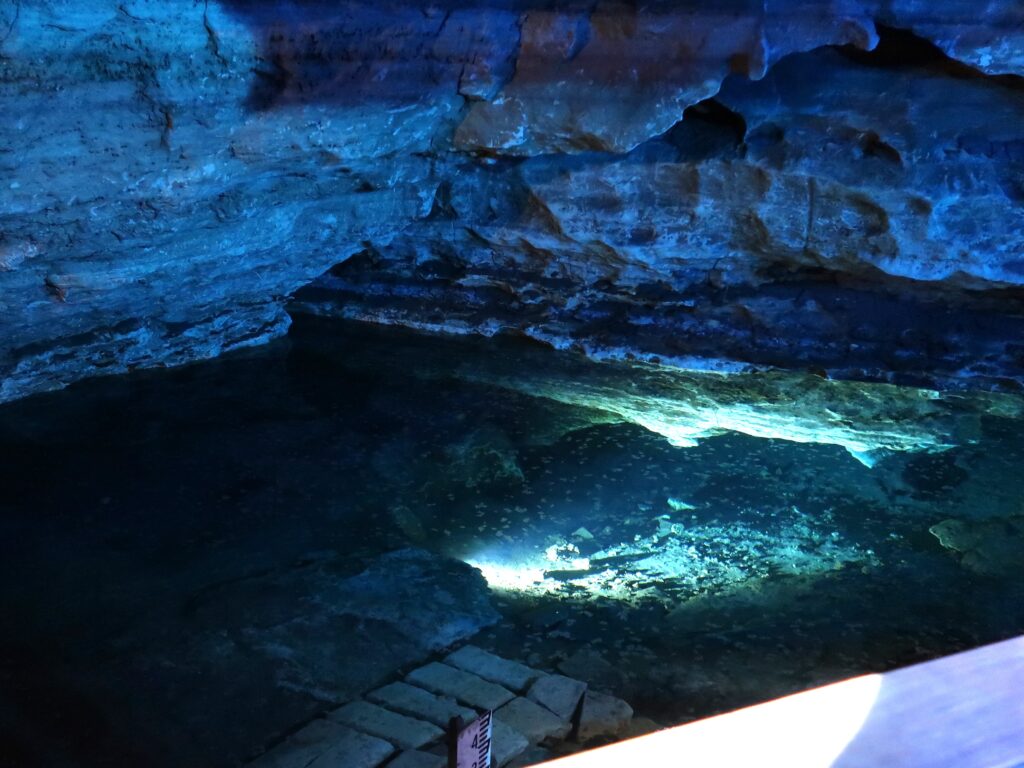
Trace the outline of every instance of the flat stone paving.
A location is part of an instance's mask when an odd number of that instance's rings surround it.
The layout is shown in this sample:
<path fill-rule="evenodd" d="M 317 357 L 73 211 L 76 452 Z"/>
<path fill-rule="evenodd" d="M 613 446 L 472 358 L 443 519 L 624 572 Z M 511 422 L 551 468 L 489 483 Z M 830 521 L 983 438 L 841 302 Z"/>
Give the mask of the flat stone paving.
<path fill-rule="evenodd" d="M 477 717 L 475 710 L 459 705 L 451 698 L 440 696 L 405 682 L 399 681 L 384 686 L 366 694 L 366 698 L 375 703 L 402 714 L 424 720 L 445 729 L 452 717 L 462 717 L 465 722 Z"/>
<path fill-rule="evenodd" d="M 494 655 L 473 646 L 465 646 L 447 656 L 444 663 L 432 662 L 410 672 L 403 681 L 395 681 L 367 693 L 363 699 L 350 702 L 312 722 L 249 764 L 247 768 L 378 768 L 386 763 L 387 768 L 446 768 L 444 734 L 451 716 L 459 716 L 467 723 L 485 710 L 493 710 L 492 767 L 525 766 L 559 749 L 580 748 L 563 740 L 573 732 L 573 716 L 580 715 L 578 742 L 628 731 L 633 709 L 620 699 L 587 690 L 585 683 L 560 675 L 552 675 Z"/>
<path fill-rule="evenodd" d="M 443 739 L 444 733 L 439 727 L 428 722 L 396 713 L 378 705 L 365 701 L 354 701 L 328 714 L 330 719 L 387 741 L 402 749 L 415 749 Z"/>
<path fill-rule="evenodd" d="M 496 718 L 492 722 L 492 766 L 499 768 L 506 765 L 514 758 L 529 748 L 530 742 L 525 736 Z"/>
<path fill-rule="evenodd" d="M 412 672 L 406 677 L 406 681 L 438 694 L 450 696 L 463 703 L 474 708 L 484 710 L 495 710 L 514 698 L 515 694 L 501 686 L 487 681 L 475 675 L 438 662 L 433 662 Z"/>
<path fill-rule="evenodd" d="M 527 695 L 532 700 L 565 719 L 572 718 L 587 688 L 587 684 L 561 675 L 553 674 L 541 677 L 532 685 Z"/>
<path fill-rule="evenodd" d="M 289 738 L 249 764 L 250 768 L 331 768 L 343 765 L 347 768 L 375 768 L 394 753 L 395 749 L 390 743 L 327 720 L 315 720 Z"/>
<path fill-rule="evenodd" d="M 445 663 L 481 677 L 518 693 L 522 693 L 544 673 L 517 662 L 505 659 L 471 645 L 466 645 L 446 657 Z"/>
<path fill-rule="evenodd" d="M 494 713 L 494 717 L 524 735 L 532 745 L 549 738 L 564 739 L 570 732 L 572 725 L 570 721 L 560 717 L 544 707 L 528 699 L 519 697 L 506 704 Z"/>

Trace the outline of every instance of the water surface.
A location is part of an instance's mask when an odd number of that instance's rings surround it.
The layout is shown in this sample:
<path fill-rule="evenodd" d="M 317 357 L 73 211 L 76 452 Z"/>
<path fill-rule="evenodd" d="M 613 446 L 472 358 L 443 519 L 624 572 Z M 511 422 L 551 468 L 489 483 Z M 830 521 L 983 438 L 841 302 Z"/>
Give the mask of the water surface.
<path fill-rule="evenodd" d="M 1012 398 L 939 397 L 895 388 L 835 388 L 816 380 L 664 379 L 662 371 L 595 364 L 513 340 L 439 339 L 357 325 L 303 321 L 286 342 L 186 368 L 97 380 L 0 408 L 0 594 L 6 619 L 0 641 L 0 733 L 18 765 L 234 765 L 304 720 L 398 672 L 417 650 L 363 617 L 343 630 L 368 640 L 359 648 L 318 619 L 364 574 L 384 574 L 379 555 L 413 547 L 480 567 L 490 582 L 489 600 L 501 618 L 473 641 L 546 669 L 562 671 L 629 700 L 639 714 L 670 725 L 862 672 L 889 669 L 1024 632 L 1021 405 Z M 437 581 L 423 581 L 422 604 L 438 599 Z M 707 422 L 698 430 L 679 427 L 695 413 Z M 456 562 L 443 577 L 469 584 Z M 383 611 L 412 614 L 420 608 L 404 603 Z M 468 615 L 488 624 L 477 601 Z"/>

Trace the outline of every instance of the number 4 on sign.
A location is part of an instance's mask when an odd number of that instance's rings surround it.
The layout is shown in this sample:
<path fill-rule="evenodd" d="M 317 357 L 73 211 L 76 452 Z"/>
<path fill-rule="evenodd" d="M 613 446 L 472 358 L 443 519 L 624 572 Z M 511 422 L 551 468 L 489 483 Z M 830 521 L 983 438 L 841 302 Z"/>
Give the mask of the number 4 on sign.
<path fill-rule="evenodd" d="M 449 725 L 449 768 L 491 768 L 492 712 L 488 711 L 464 727 L 462 725 L 461 718 L 453 718 Z"/>

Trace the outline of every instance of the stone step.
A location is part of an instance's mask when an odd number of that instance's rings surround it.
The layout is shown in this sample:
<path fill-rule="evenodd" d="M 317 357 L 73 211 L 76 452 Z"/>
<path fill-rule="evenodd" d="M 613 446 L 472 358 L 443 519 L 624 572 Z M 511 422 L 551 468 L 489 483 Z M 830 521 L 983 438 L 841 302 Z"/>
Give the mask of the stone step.
<path fill-rule="evenodd" d="M 433 662 L 412 672 L 406 677 L 406 681 L 437 694 L 449 696 L 464 704 L 479 710 L 496 710 L 516 696 L 511 691 L 499 685 L 485 680 L 474 674 L 437 662 Z"/>
<path fill-rule="evenodd" d="M 570 732 L 573 723 L 567 718 L 561 718 L 542 706 L 527 698 L 518 697 L 494 712 L 494 717 L 524 735 L 531 744 L 537 744 L 548 738 L 564 739 Z"/>
<path fill-rule="evenodd" d="M 525 736 L 495 717 L 492 721 L 492 768 L 502 768 L 530 747 L 530 743 Z"/>
<path fill-rule="evenodd" d="M 629 704 L 618 698 L 588 689 L 584 695 L 577 739 L 580 742 L 586 742 L 594 738 L 615 736 L 624 731 L 633 718 L 633 709 Z"/>
<path fill-rule="evenodd" d="M 533 682 L 545 674 L 520 663 L 497 656 L 472 645 L 467 645 L 446 656 L 445 663 L 476 675 L 484 679 L 502 686 L 517 693 L 524 693 Z"/>
<path fill-rule="evenodd" d="M 447 728 L 451 718 L 457 716 L 468 722 L 476 717 L 476 711 L 459 705 L 453 699 L 433 694 L 419 687 L 399 681 L 384 686 L 367 694 L 366 698 L 375 703 L 405 715 L 427 721 L 442 728 Z"/>
<path fill-rule="evenodd" d="M 563 719 L 569 720 L 573 717 L 587 688 L 587 684 L 577 680 L 556 674 L 542 676 L 532 685 L 527 694 L 528 698 L 550 710 Z"/>
<path fill-rule="evenodd" d="M 336 768 L 340 766 L 347 768 L 376 768 L 395 752 L 395 748 L 386 741 L 354 730 L 338 723 L 323 719 L 315 720 L 269 751 L 249 764 L 249 768 Z"/>
<path fill-rule="evenodd" d="M 354 701 L 328 714 L 329 719 L 387 741 L 403 749 L 415 749 L 440 740 L 444 737 L 444 731 L 431 723 L 394 712 L 367 701 Z"/>

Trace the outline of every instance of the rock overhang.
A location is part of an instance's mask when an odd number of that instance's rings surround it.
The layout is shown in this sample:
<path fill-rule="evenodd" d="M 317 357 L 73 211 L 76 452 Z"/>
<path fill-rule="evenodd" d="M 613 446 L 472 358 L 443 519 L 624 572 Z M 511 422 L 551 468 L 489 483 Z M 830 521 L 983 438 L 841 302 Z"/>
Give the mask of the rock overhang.
<path fill-rule="evenodd" d="M 561 343 L 567 324 L 585 348 L 673 356 L 648 344 L 656 336 L 687 339 L 675 353 L 710 357 L 709 346 L 744 365 L 820 366 L 835 375 L 885 379 L 914 357 L 911 382 L 1012 387 L 1022 381 L 1015 329 L 1020 322 L 1022 162 L 1021 11 L 1012 3 L 949 4 L 940 11 L 919 2 L 651 3 L 444 2 L 440 3 L 207 2 L 43 3 L 23 0 L 0 9 L 0 96 L 9 119 L 0 128 L 0 157 L 7 180 L 0 204 L 0 303 L 4 304 L 3 400 L 62 385 L 85 376 L 199 359 L 285 332 L 284 298 L 352 254 L 374 254 L 344 297 L 351 315 L 436 328 L 437 294 L 474 330 L 509 328 Z M 884 345 L 867 315 L 877 303 L 904 302 L 907 343 Z M 509 319 L 495 308 L 511 296 L 522 317 Z M 737 140 L 720 107 L 744 122 Z M 938 335 L 929 331 L 936 316 L 953 317 Z M 624 312 L 630 321 L 616 328 L 607 318 Z M 837 290 L 873 300 L 835 298 Z"/>

